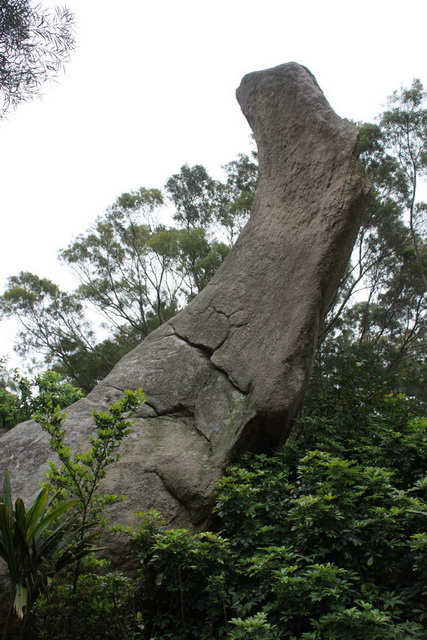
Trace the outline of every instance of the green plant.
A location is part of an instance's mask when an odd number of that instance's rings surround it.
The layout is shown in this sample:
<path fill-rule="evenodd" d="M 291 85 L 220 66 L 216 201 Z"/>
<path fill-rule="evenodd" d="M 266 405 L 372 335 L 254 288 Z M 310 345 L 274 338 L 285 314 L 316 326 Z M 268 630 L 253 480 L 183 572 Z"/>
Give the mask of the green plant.
<path fill-rule="evenodd" d="M 142 390 L 134 391 L 127 390 L 119 401 L 111 405 L 106 413 L 94 409 L 92 413 L 97 433 L 88 437 L 90 447 L 84 452 L 72 452 L 71 448 L 65 444 L 66 432 L 64 425 L 66 414 L 48 400 L 43 409 L 35 418 L 50 437 L 49 443 L 52 450 L 59 458 L 60 465 L 50 461 L 47 476 L 48 483 L 65 496 L 76 499 L 75 511 L 79 520 L 83 526 L 89 523 L 103 525 L 100 515 L 106 504 L 117 501 L 120 497 L 101 494 L 98 491 L 106 473 L 107 466 L 121 458 L 117 451 L 124 439 L 130 432 L 130 415 L 145 399 Z"/>
<path fill-rule="evenodd" d="M 84 396 L 83 390 L 76 387 L 66 380 L 64 380 L 62 375 L 55 371 L 48 370 L 35 376 L 34 380 L 29 382 L 37 389 L 37 394 L 31 397 L 30 405 L 29 409 L 31 413 L 31 417 L 36 413 L 43 409 L 47 402 L 51 401 L 62 409 L 72 404 Z"/>
<path fill-rule="evenodd" d="M 271 455 L 246 455 L 218 482 L 215 512 L 219 533 L 190 534 L 187 530 L 162 530 L 158 513 L 145 514 L 140 529 L 135 533 L 136 557 L 140 566 L 139 578 L 130 582 L 125 576 L 83 569 L 73 581 L 56 580 L 36 605 L 38 632 L 56 640 L 76 640 L 86 633 L 93 637 L 140 638 L 144 640 L 274 640 L 278 639 L 301 640 L 425 640 L 427 636 L 426 576 L 427 560 L 427 492 L 425 419 L 415 415 L 412 403 L 402 395 L 390 395 L 366 404 L 359 412 L 359 430 L 355 433 L 354 415 L 334 420 L 315 414 L 305 419 L 296 437 Z M 97 596 L 101 593 L 108 594 L 108 602 Z"/>
<path fill-rule="evenodd" d="M 52 508 L 52 504 L 56 496 L 49 497 L 48 488 L 44 487 L 34 495 L 26 508 L 21 498 L 17 498 L 13 507 L 9 474 L 7 470 L 4 477 L 3 494 L 0 498 L 0 556 L 6 563 L 8 569 L 11 589 L 11 605 L 4 631 L 4 639 L 6 636 L 8 623 L 13 611 L 21 619 L 27 616 L 36 598 L 45 587 L 50 578 L 61 570 L 94 550 L 91 537 L 85 530 L 85 537 L 81 537 L 82 527 L 77 525 L 72 517 L 64 520 L 63 516 L 75 505 L 76 500 L 65 501 Z"/>
<path fill-rule="evenodd" d="M 227 640 L 281 640 L 276 625 L 269 624 L 265 612 L 260 612 L 250 617 L 244 619 L 238 618 L 232 618 L 229 623 L 236 627 L 228 632 L 227 636 Z"/>
<path fill-rule="evenodd" d="M 93 640 L 129 640 L 134 637 L 137 621 L 133 606 L 133 581 L 119 572 L 113 572 L 98 565 L 107 563 L 85 559 L 83 571 L 79 577 L 76 592 L 71 584 L 63 579 L 57 580 L 39 597 L 34 607 L 34 630 L 38 640 L 79 640 L 86 638 Z"/>
<path fill-rule="evenodd" d="M 136 598 L 136 606 L 141 615 L 143 638 L 148 640 L 152 638 L 172 638 L 176 640 L 196 638 L 202 640 L 224 637 L 227 623 L 227 612 L 229 601 L 227 586 L 233 562 L 228 543 L 221 536 L 208 532 L 192 535 L 186 530 L 181 529 L 165 531 L 158 528 L 154 519 L 146 515 L 141 526 L 136 535 L 137 553 L 140 563 L 140 578 Z"/>
<path fill-rule="evenodd" d="M 54 487 L 63 500 L 73 499 L 74 521 L 80 525 L 80 538 L 84 539 L 87 526 L 100 535 L 108 524 L 102 514 L 107 505 L 120 501 L 124 497 L 99 492 L 109 464 L 120 459 L 120 455 L 117 451 L 124 439 L 130 432 L 130 415 L 145 399 L 142 390 L 133 391 L 127 390 L 119 401 L 110 405 L 108 412 L 93 410 L 93 417 L 96 427 L 96 435 L 90 435 L 88 439 L 90 446 L 85 452 L 73 452 L 65 443 L 66 432 L 64 426 L 66 414 L 60 411 L 58 406 L 53 405 L 51 398 L 47 398 L 43 413 L 34 417 L 50 437 L 50 446 L 59 459 L 60 465 L 50 461 L 47 475 L 47 485 Z M 80 566 L 77 562 L 74 583 L 76 589 Z"/>
<path fill-rule="evenodd" d="M 427 511 L 426 440 L 426 420 L 415 415 L 414 404 L 403 395 L 390 395 L 365 404 L 359 411 L 359 429 L 355 432 L 354 415 L 332 419 L 313 414 L 304 420 L 296 437 L 271 455 L 245 455 L 218 483 L 215 509 L 220 535 L 191 535 L 185 530 L 161 531 L 152 519 L 146 519 L 137 537 L 141 571 L 136 608 L 140 613 L 143 640 L 196 640 L 251 638 L 287 638 L 294 640 L 383 640 L 425 639 L 427 635 L 426 579 L 427 551 L 425 528 Z"/>
<path fill-rule="evenodd" d="M 21 422 L 28 420 L 45 406 L 47 402 L 51 402 L 61 409 L 70 405 L 83 397 L 84 393 L 78 388 L 65 381 L 59 373 L 49 370 L 37 375 L 32 380 L 24 376 L 15 368 L 10 370 L 6 368 L 6 359 L 0 357 L 0 420 L 3 427 L 10 428 Z"/>

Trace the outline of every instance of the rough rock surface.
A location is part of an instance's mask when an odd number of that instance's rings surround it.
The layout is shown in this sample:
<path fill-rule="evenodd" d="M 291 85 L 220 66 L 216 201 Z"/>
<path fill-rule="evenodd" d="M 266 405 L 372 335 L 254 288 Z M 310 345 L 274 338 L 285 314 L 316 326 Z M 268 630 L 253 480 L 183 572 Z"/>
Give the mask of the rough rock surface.
<path fill-rule="evenodd" d="M 114 506 L 114 519 L 130 523 L 135 512 L 157 508 L 169 526 L 203 527 L 210 512 L 213 485 L 237 451 L 247 448 L 264 449 L 285 439 L 306 390 L 320 323 L 349 258 L 361 218 L 364 184 L 356 153 L 357 131 L 349 122 L 338 117 L 330 107 L 311 72 L 294 62 L 245 76 L 237 92 L 238 101 L 253 130 L 258 145 L 260 170 L 258 189 L 251 218 L 226 261 L 209 284 L 186 308 L 168 323 L 147 337 L 140 346 L 123 358 L 105 380 L 88 396 L 68 409 L 69 440 L 75 447 L 84 447 L 86 435 L 92 430 L 90 409 L 106 407 L 126 389 L 143 388 L 148 400 L 122 450 L 123 459 L 110 468 L 106 490 L 127 495 L 127 501 Z M 34 422 L 25 422 L 1 438 L 0 470 L 10 467 L 13 485 L 26 498 L 36 490 L 50 455 L 46 437 Z"/>

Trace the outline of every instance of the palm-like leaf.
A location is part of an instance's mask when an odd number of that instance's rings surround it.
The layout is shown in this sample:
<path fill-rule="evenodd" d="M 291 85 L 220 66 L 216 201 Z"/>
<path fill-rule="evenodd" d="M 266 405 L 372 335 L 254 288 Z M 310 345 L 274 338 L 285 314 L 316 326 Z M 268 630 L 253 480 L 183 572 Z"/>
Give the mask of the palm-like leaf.
<path fill-rule="evenodd" d="M 44 487 L 33 496 L 26 508 L 21 498 L 17 498 L 13 507 L 9 474 L 6 470 L 3 487 L 3 494 L 0 498 L 0 555 L 8 566 L 14 610 L 21 619 L 29 609 L 49 577 L 73 562 L 94 551 L 93 536 L 82 537 L 82 527 L 73 525 L 73 517 L 64 520 L 63 515 L 78 501 L 69 499 L 52 509 L 51 505 L 56 496 L 49 498 L 48 489 Z"/>
<path fill-rule="evenodd" d="M 12 512 L 12 501 L 11 490 L 9 474 L 7 472 L 4 477 L 3 497 L 1 497 L 0 501 L 3 502 Z"/>

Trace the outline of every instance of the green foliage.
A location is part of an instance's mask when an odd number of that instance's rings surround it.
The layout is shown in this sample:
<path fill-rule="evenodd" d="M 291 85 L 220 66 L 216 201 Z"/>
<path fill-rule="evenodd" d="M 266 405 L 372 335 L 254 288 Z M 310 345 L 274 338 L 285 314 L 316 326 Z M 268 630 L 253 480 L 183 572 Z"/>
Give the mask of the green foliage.
<path fill-rule="evenodd" d="M 15 419 L 15 415 L 19 407 L 19 399 L 16 393 L 16 387 L 13 380 L 13 375 L 6 369 L 7 358 L 3 357 L 0 357 L 0 419 L 2 428 L 8 428 L 17 423 L 20 419 Z"/>
<path fill-rule="evenodd" d="M 0 360 L 0 374 L 2 375 L 0 383 L 0 418 L 3 427 L 10 428 L 21 422 L 29 419 L 49 401 L 61 408 L 68 406 L 84 396 L 83 392 L 66 381 L 62 380 L 62 376 L 53 371 L 46 371 L 37 375 L 32 380 L 21 375 L 17 369 L 9 370 L 5 369 L 5 360 Z"/>
<path fill-rule="evenodd" d="M 202 165 L 185 166 L 168 180 L 165 189 L 175 209 L 173 216 L 177 226 L 167 226 L 160 220 L 164 213 L 165 197 L 159 189 L 142 188 L 121 195 L 93 225 L 60 252 L 60 257 L 76 274 L 80 285 L 75 292 L 65 293 L 49 280 L 27 272 L 9 278 L 5 291 L 0 298 L 0 317 L 16 317 L 22 326 L 16 349 L 21 356 L 42 356 L 49 368 L 61 373 L 86 392 L 107 375 L 116 362 L 151 332 L 170 319 L 208 283 L 229 252 L 231 246 L 248 218 L 253 199 L 257 176 L 257 165 L 247 156 L 240 154 L 237 159 L 224 166 L 226 181 L 213 180 Z M 109 333 L 103 341 L 97 342 L 95 330 L 85 317 L 85 308 L 88 304 L 96 309 L 107 322 L 103 327 Z M 10 398 L 4 397 L 4 405 Z"/>
<path fill-rule="evenodd" d="M 295 640 L 324 639 L 427 638 L 427 608 L 425 604 L 427 556 L 426 420 L 416 415 L 417 404 L 401 396 L 389 396 L 359 410 L 357 418 L 337 414 L 336 420 L 312 416 L 302 420 L 296 438 L 272 455 L 247 455 L 219 482 L 215 510 L 221 533 L 212 537 L 190 536 L 185 530 L 160 531 L 147 519 L 137 537 L 141 564 L 141 580 L 136 609 L 142 613 L 144 639 L 219 638 L 287 638 Z M 209 600 L 213 583 L 215 587 L 215 607 Z"/>
<path fill-rule="evenodd" d="M 420 178 L 427 176 L 427 110 L 425 106 L 427 102 L 427 93 L 419 79 L 414 79 L 410 88 L 401 88 L 399 92 L 395 91 L 389 98 L 388 103 L 389 109 L 382 114 L 380 122 L 384 132 L 384 148 L 398 158 L 398 166 L 395 177 L 393 187 L 394 194 L 408 212 L 411 237 L 423 290 L 427 292 L 427 250 L 425 244 L 427 229 L 427 205 L 423 202 L 417 202 L 417 184 Z"/>
<path fill-rule="evenodd" d="M 225 232 L 229 246 L 233 244 L 248 218 L 251 210 L 255 194 L 258 174 L 258 168 L 255 161 L 244 154 L 239 154 L 236 159 L 223 166 L 226 176 L 226 182 L 217 181 L 211 178 L 204 167 L 200 165 L 193 166 L 183 165 L 179 173 L 170 177 L 166 183 L 165 187 L 171 201 L 175 208 L 174 219 L 187 229 L 195 228 L 218 229 L 218 225 Z"/>
<path fill-rule="evenodd" d="M 55 488 L 63 499 L 70 498 L 74 500 L 74 519 L 84 530 L 86 526 L 96 527 L 100 533 L 105 523 L 101 516 L 106 505 L 121 500 L 119 496 L 99 493 L 99 489 L 105 476 L 108 465 L 120 459 L 120 455 L 117 451 L 124 439 L 130 432 L 131 422 L 128 417 L 145 399 L 142 390 L 133 391 L 127 390 L 119 401 L 110 405 L 108 412 L 93 410 L 92 414 L 96 429 L 96 435 L 89 435 L 88 439 L 90 447 L 81 453 L 72 451 L 65 443 L 66 432 L 64 428 L 65 414 L 49 400 L 43 408 L 43 412 L 34 417 L 50 437 L 49 443 L 52 450 L 58 457 L 60 465 L 50 460 L 47 474 L 47 484 Z"/>
<path fill-rule="evenodd" d="M 39 5 L 33 6 L 29 0 L 6 0 L 1 3 L 0 20 L 0 39 L 1 45 L 0 68 L 0 118 L 5 117 L 9 110 L 15 107 L 21 102 L 40 95 L 40 86 L 49 79 L 55 79 L 64 63 L 68 61 L 71 52 L 74 48 L 74 15 L 66 8 L 56 7 L 53 16 Z"/>
<path fill-rule="evenodd" d="M 93 552 L 90 535 L 81 538 L 82 528 L 76 524 L 73 518 L 64 519 L 61 517 L 75 505 L 75 500 L 64 501 L 53 508 L 52 504 L 56 496 L 49 498 L 47 487 L 42 488 L 30 501 L 26 509 L 22 499 L 17 498 L 13 507 L 11 489 L 8 470 L 4 477 L 3 494 L 0 498 L 0 556 L 7 564 L 11 588 L 11 609 L 20 619 L 28 614 L 34 601 L 53 576 L 62 569 L 82 557 Z"/>
<path fill-rule="evenodd" d="M 217 212 L 217 217 L 221 225 L 225 230 L 229 243 L 233 244 L 247 221 L 251 212 L 254 201 L 258 177 L 258 167 L 256 161 L 256 152 L 252 152 L 252 158 L 244 154 L 239 154 L 236 160 L 231 161 L 223 167 L 227 177 L 225 184 L 220 185 L 218 199 L 220 205 Z"/>
<path fill-rule="evenodd" d="M 212 222 L 215 210 L 215 196 L 217 189 L 217 183 L 209 175 L 205 167 L 198 165 L 191 167 L 187 165 L 183 165 L 179 174 L 175 174 L 170 177 L 166 183 L 166 189 L 176 209 L 174 216 L 175 219 L 188 228 L 195 227 L 206 227 Z"/>
<path fill-rule="evenodd" d="M 336 411 L 331 403 L 322 403 L 314 414 L 306 414 L 299 420 L 293 436 L 308 449 L 327 449 L 332 453 L 363 464 L 380 466 L 392 470 L 394 475 L 394 482 L 403 488 L 407 488 L 425 474 L 426 441 L 426 420 L 417 414 L 423 409 L 416 400 L 400 394 L 389 394 L 384 397 L 375 395 L 371 397 L 367 396 L 363 388 L 359 391 L 350 388 L 337 399 Z"/>
<path fill-rule="evenodd" d="M 142 188 L 138 191 L 121 195 L 104 216 L 100 217 L 86 235 L 81 235 L 65 250 L 61 252 L 61 258 L 75 270 L 81 282 L 78 292 L 79 296 L 95 305 L 124 336 L 132 332 L 141 339 L 173 316 L 183 304 L 203 288 L 228 253 L 229 247 L 215 239 L 211 240 L 199 220 L 194 217 L 183 229 L 165 226 L 158 221 L 163 198 L 159 190 Z M 200 166 L 190 186 L 198 193 L 184 198 L 187 207 L 196 207 L 188 203 L 193 200 L 199 203 L 204 187 L 196 182 L 207 172 Z"/>
<path fill-rule="evenodd" d="M 221 536 L 207 532 L 192 536 L 185 530 L 173 530 L 167 531 L 157 530 L 152 517 L 145 519 L 136 537 L 139 550 L 138 555 L 141 565 L 141 581 L 136 597 L 136 606 L 141 615 L 143 622 L 143 638 L 173 638 L 179 640 L 186 638 L 198 638 L 202 640 L 218 636 L 218 627 L 223 627 L 226 623 L 226 608 L 230 595 L 226 593 L 225 587 L 233 559 L 228 544 Z"/>
<path fill-rule="evenodd" d="M 35 376 L 33 381 L 30 381 L 30 385 L 36 387 L 37 391 L 36 395 L 31 395 L 30 408 L 31 415 L 37 412 L 49 402 L 53 403 L 61 409 L 66 407 L 72 404 L 84 396 L 82 390 L 73 386 L 67 381 L 62 380 L 61 375 L 54 371 L 47 371 Z"/>
<path fill-rule="evenodd" d="M 80 638 L 83 629 L 90 630 L 93 638 L 126 637 L 127 624 L 122 618 L 129 599 L 130 584 L 128 579 L 118 574 L 92 575 L 84 572 L 80 561 L 83 556 L 93 552 L 92 540 L 104 533 L 107 521 L 102 515 L 106 505 L 116 502 L 122 497 L 99 492 L 108 466 L 119 458 L 117 451 L 130 429 L 129 415 L 145 400 L 142 390 L 134 391 L 127 390 L 119 401 L 110 406 L 108 412 L 92 411 L 97 433 L 88 437 L 90 446 L 86 451 L 73 453 L 65 443 L 64 415 L 54 401 L 54 396 L 47 394 L 40 403 L 43 412 L 35 417 L 50 437 L 50 445 L 60 464 L 50 462 L 45 485 L 35 500 L 36 508 L 30 507 L 27 518 L 28 535 L 21 522 L 25 510 L 22 501 L 17 501 L 16 513 L 20 515 L 18 543 L 22 532 L 26 535 L 33 554 L 38 551 L 36 537 L 56 520 L 60 524 L 47 538 L 35 559 L 30 556 L 32 564 L 23 568 L 27 581 L 36 571 L 37 579 L 31 590 L 31 604 L 40 593 L 45 591 L 44 597 L 40 600 L 34 614 L 42 638 L 45 633 L 58 634 L 49 637 Z M 16 570 L 21 571 L 22 553 L 19 548 L 16 561 L 10 548 L 2 555 L 0 545 L 0 554 L 8 563 L 13 560 L 10 569 L 14 598 L 16 592 L 21 599 L 22 586 L 14 587 Z M 48 584 L 46 577 L 50 578 L 67 565 L 72 565 L 72 583 L 58 580 Z M 0 524 L 6 542 L 17 545 L 6 526 L 0 503 Z M 4 509 L 11 511 L 10 487 L 6 475 Z M 48 490 L 52 486 L 56 491 L 55 496 L 47 503 Z M 69 518 L 64 523 L 59 517 L 69 509 Z M 64 546 L 65 551 L 56 558 Z M 38 523 L 47 510 L 47 515 Z M 120 589 L 121 596 L 115 592 Z"/>
<path fill-rule="evenodd" d="M 36 625 L 42 637 L 77 639 L 83 628 L 90 629 L 94 637 L 140 638 L 144 640 L 235 640 L 239 638 L 304 640 L 353 638 L 357 640 L 404 639 L 426 640 L 427 634 L 426 577 L 427 561 L 427 478 L 426 473 L 427 421 L 418 414 L 418 404 L 401 395 L 392 395 L 365 403 L 354 416 L 350 411 L 307 416 L 301 419 L 294 438 L 272 455 L 245 455 L 218 484 L 215 514 L 219 533 L 209 532 L 192 535 L 186 530 L 162 530 L 158 514 L 145 514 L 135 537 L 136 548 L 133 557 L 139 562 L 139 577 L 130 581 L 117 574 L 81 571 L 73 584 L 56 580 L 36 606 Z M 104 591 L 111 594 L 107 600 L 97 596 Z"/>
<path fill-rule="evenodd" d="M 359 123 L 361 158 L 372 184 L 362 225 L 348 270 L 334 299 L 323 327 L 310 390 L 308 411 L 324 402 L 337 406 L 348 391 L 366 397 L 396 392 L 416 397 L 427 407 L 427 366 L 426 361 L 427 311 L 425 294 L 427 289 L 427 230 L 426 205 L 420 198 L 421 187 L 427 175 L 427 95 L 419 80 L 415 80 L 409 89 L 402 89 L 389 97 L 387 108 L 378 119 L 378 124 Z"/>
<path fill-rule="evenodd" d="M 277 633 L 277 627 L 267 622 L 267 617 L 263 611 L 243 620 L 240 618 L 232 618 L 229 623 L 236 627 L 232 630 L 226 636 L 228 640 L 280 640 L 279 636 Z"/>
<path fill-rule="evenodd" d="M 91 377 L 91 364 L 98 363 L 98 370 L 108 364 L 108 372 L 115 362 L 109 361 L 105 351 L 97 347 L 93 328 L 84 316 L 83 305 L 76 295 L 62 292 L 57 285 L 49 280 L 27 272 L 22 272 L 17 276 L 9 277 L 6 290 L 0 298 L 0 317 L 14 317 L 19 320 L 23 329 L 19 334 L 20 339 L 15 348 L 20 356 L 26 356 L 31 353 L 44 354 L 46 363 L 53 366 L 58 362 L 62 363 L 62 370 L 73 382 L 86 391 L 90 390 L 99 379 Z M 83 353 L 86 366 L 75 366 L 81 363 Z"/>
<path fill-rule="evenodd" d="M 34 632 L 38 640 L 80 640 L 85 637 L 94 640 L 129 640 L 135 637 L 136 623 L 136 616 L 133 612 L 133 591 L 132 580 L 117 572 L 102 573 L 85 572 L 78 579 L 75 591 L 68 582 L 56 581 L 37 601 L 34 608 Z"/>

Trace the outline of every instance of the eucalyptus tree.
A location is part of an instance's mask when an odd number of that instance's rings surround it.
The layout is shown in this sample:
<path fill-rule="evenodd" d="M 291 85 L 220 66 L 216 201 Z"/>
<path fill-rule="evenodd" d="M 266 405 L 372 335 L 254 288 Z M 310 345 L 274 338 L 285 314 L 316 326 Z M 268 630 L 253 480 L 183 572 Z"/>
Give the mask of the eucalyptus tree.
<path fill-rule="evenodd" d="M 173 218 L 177 226 L 168 226 L 163 223 L 165 198 L 160 190 L 142 188 L 121 195 L 94 224 L 87 232 L 78 236 L 59 256 L 74 270 L 80 283 L 77 292 L 82 301 L 89 301 L 102 313 L 117 335 L 128 336 L 137 342 L 168 320 L 206 285 L 229 252 L 231 244 L 248 216 L 256 180 L 256 164 L 242 153 L 236 159 L 225 166 L 226 182 L 214 180 L 202 165 L 184 166 L 166 182 L 166 199 L 173 207 Z"/>
<path fill-rule="evenodd" d="M 251 156 L 244 154 L 238 154 L 237 158 L 222 167 L 226 177 L 226 181 L 214 180 L 202 165 L 189 166 L 183 165 L 179 173 L 172 175 L 166 183 L 165 188 L 169 199 L 174 208 L 173 218 L 179 225 L 188 229 L 195 228 L 203 228 L 215 234 L 225 236 L 225 240 L 228 245 L 232 246 L 249 217 L 255 193 L 258 175 L 258 169 L 256 161 L 256 155 L 254 151 Z"/>
<path fill-rule="evenodd" d="M 98 347 L 93 327 L 85 317 L 83 305 L 76 295 L 62 292 L 56 284 L 49 280 L 27 272 L 23 272 L 9 278 L 5 292 L 0 297 L 0 317 L 16 317 L 22 325 L 14 348 L 20 356 L 27 357 L 35 355 L 44 357 L 44 363 L 53 369 L 60 365 L 59 369 L 76 384 L 88 392 L 100 378 L 100 373 L 106 375 L 116 361 L 109 358 L 108 350 Z"/>
<path fill-rule="evenodd" d="M 42 355 L 48 367 L 63 374 L 86 391 L 104 377 L 115 363 L 152 331 L 168 320 L 206 285 L 229 252 L 231 242 L 248 215 L 248 204 L 256 178 L 256 164 L 242 154 L 236 160 L 225 166 L 226 182 L 214 181 L 203 166 L 185 167 L 167 182 L 166 193 L 174 208 L 175 226 L 165 225 L 165 198 L 160 190 L 142 188 L 121 195 L 91 227 L 60 252 L 60 257 L 76 274 L 79 284 L 75 293 L 65 293 L 49 280 L 30 273 L 22 273 L 9 279 L 4 293 L 0 298 L 0 314 L 4 317 L 16 317 L 22 325 L 16 349 L 21 356 Z M 96 332 L 84 315 L 88 304 L 103 316 L 107 337 L 101 342 L 97 342 Z"/>
<path fill-rule="evenodd" d="M 54 79 L 67 61 L 75 46 L 74 31 L 74 16 L 66 7 L 56 7 L 53 13 L 42 8 L 40 4 L 33 6 L 30 0 L 3 0 L 0 4 L 0 118 L 4 117 L 10 109 L 15 107 L 21 102 L 40 95 L 41 85 L 49 79 Z"/>
<path fill-rule="evenodd" d="M 388 101 L 388 108 L 381 116 L 380 123 L 383 133 L 383 138 L 385 151 L 393 155 L 397 163 L 395 178 L 392 186 L 393 194 L 399 203 L 403 206 L 407 216 L 413 245 L 424 290 L 427 290 L 426 266 L 427 204 L 418 200 L 418 193 L 421 180 L 427 178 L 427 92 L 420 81 L 415 79 L 410 88 L 402 88 L 391 95 Z"/>
<path fill-rule="evenodd" d="M 99 217 L 87 233 L 81 235 L 60 253 L 61 258 L 73 268 L 80 282 L 77 292 L 81 299 L 92 303 L 104 316 L 118 334 L 131 335 L 140 340 L 173 316 L 185 302 L 203 288 L 228 251 L 228 247 L 217 241 L 209 241 L 206 230 L 200 227 L 186 227 L 182 229 L 166 226 L 159 222 L 163 198 L 160 190 L 140 188 L 138 191 L 122 194 L 103 216 Z"/>

